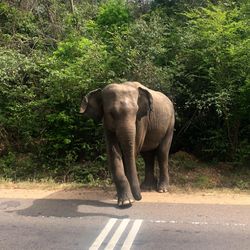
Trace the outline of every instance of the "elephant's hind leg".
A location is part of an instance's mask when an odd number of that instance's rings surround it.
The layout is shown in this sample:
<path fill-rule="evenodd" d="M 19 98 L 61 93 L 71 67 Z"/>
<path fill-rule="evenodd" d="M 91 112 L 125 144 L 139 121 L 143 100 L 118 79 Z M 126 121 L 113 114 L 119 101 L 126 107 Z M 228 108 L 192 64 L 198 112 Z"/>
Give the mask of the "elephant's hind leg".
<path fill-rule="evenodd" d="M 155 158 L 155 150 L 152 151 L 142 152 L 141 151 L 141 155 L 144 161 L 145 165 L 145 178 L 142 184 L 141 185 L 141 189 L 145 191 L 149 191 L 156 190 L 157 186 L 157 179 L 154 174 Z"/>
<path fill-rule="evenodd" d="M 169 175 L 168 166 L 169 152 L 172 140 L 173 135 L 173 131 L 172 130 L 166 134 L 163 140 L 159 146 L 157 152 L 157 157 L 159 165 L 159 180 L 158 184 L 157 191 L 161 193 L 166 192 L 168 191 L 169 183 Z"/>

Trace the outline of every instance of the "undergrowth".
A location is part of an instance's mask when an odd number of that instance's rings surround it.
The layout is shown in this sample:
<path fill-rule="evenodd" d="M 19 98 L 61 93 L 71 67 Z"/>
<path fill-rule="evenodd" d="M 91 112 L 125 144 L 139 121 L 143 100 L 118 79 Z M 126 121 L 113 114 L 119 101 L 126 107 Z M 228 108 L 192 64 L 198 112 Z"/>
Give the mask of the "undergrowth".
<path fill-rule="evenodd" d="M 250 169 L 238 166 L 237 164 L 220 162 L 214 163 L 206 163 L 202 162 L 192 155 L 182 151 L 172 154 L 169 161 L 170 187 L 172 189 L 182 189 L 186 190 L 193 189 L 221 189 L 225 188 L 243 190 L 250 190 Z M 45 189 L 62 189 L 86 187 L 99 187 L 106 188 L 112 186 L 112 178 L 107 166 L 107 162 L 105 158 L 100 161 L 89 162 L 72 167 L 71 171 L 60 178 L 42 178 L 16 179 L 0 178 L 0 187 L 25 188 L 30 189 L 34 188 Z M 141 182 L 143 181 L 144 175 L 144 163 L 141 157 L 138 157 L 137 164 L 138 174 Z M 155 174 L 159 175 L 158 165 L 155 169 Z"/>

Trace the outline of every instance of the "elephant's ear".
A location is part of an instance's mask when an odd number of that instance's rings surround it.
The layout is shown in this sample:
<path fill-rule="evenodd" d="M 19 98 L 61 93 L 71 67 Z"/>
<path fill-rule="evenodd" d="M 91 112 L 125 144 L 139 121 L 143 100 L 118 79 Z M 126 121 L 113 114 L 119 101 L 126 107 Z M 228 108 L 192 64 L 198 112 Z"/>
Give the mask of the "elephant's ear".
<path fill-rule="evenodd" d="M 139 87 L 138 90 L 139 93 L 138 98 L 138 108 L 139 106 L 138 113 L 137 112 L 139 120 L 140 119 L 148 114 L 153 110 L 153 99 L 151 93 L 146 89 Z"/>
<path fill-rule="evenodd" d="M 82 114 L 86 111 L 88 103 L 88 99 L 87 96 L 84 96 L 82 99 L 80 107 L 80 112 L 79 110 L 80 114 Z"/>
<path fill-rule="evenodd" d="M 94 119 L 97 120 L 101 120 L 103 115 L 102 100 L 102 94 L 101 96 L 102 91 L 101 89 L 97 89 L 90 92 L 84 97 L 83 97 L 80 108 L 80 113 L 85 114 L 89 117 Z"/>

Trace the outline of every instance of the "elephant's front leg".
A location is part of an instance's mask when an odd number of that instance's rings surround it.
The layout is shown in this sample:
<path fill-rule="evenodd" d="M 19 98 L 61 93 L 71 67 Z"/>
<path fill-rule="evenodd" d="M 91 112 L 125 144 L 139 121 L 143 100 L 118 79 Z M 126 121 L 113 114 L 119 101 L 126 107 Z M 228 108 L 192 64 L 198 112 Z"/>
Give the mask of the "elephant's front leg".
<path fill-rule="evenodd" d="M 118 143 L 115 137 L 112 133 L 106 131 L 107 151 L 109 162 L 109 164 L 114 182 L 116 187 L 117 192 L 118 204 L 119 207 L 129 206 L 134 202 L 129 183 L 125 174 L 124 168 L 121 151 Z"/>

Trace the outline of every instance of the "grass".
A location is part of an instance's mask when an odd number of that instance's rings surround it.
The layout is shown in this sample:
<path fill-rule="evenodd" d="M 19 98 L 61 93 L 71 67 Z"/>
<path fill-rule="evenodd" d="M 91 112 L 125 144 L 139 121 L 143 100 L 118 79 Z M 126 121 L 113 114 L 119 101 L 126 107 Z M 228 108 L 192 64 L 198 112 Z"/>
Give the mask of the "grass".
<path fill-rule="evenodd" d="M 46 179 L 38 181 L 21 181 L 15 182 L 8 180 L 0 179 L 0 188 L 4 188 L 23 189 L 32 189 L 51 190 L 59 190 L 66 189 L 64 190 L 71 189 L 80 188 L 84 186 L 83 184 L 77 183 L 58 183 L 51 179 Z"/>
<path fill-rule="evenodd" d="M 172 184 L 178 187 L 186 189 L 190 188 L 207 189 L 211 189 L 226 188 L 244 190 L 250 190 L 250 169 L 237 166 L 231 163 L 222 163 L 222 162 L 211 164 L 202 162 L 197 159 L 193 156 L 184 152 L 179 152 L 171 157 L 169 167 L 170 177 Z"/>
<path fill-rule="evenodd" d="M 50 190 L 68 190 L 81 188 L 85 187 L 89 188 L 93 188 L 100 187 L 104 189 L 112 186 L 111 181 L 110 179 L 104 180 L 99 180 L 101 179 L 94 180 L 87 184 L 74 182 L 60 183 L 59 183 L 52 179 L 33 180 L 31 181 L 14 181 L 2 179 L 0 177 L 0 189 L 29 189 Z"/>
<path fill-rule="evenodd" d="M 171 156 L 169 163 L 170 183 L 170 191 L 176 191 L 181 190 L 185 192 L 199 190 L 228 190 L 232 190 L 233 192 L 244 191 L 250 191 L 250 168 L 241 168 L 229 163 L 222 163 L 210 164 L 202 162 L 193 156 L 184 152 L 179 152 Z M 95 187 L 108 188 L 112 186 L 111 178 L 102 179 L 100 178 L 89 178 L 88 182 L 82 183 L 75 182 L 59 183 L 52 179 L 47 179 L 28 181 L 18 181 L 14 182 L 9 180 L 0 179 L 0 188 L 12 188 L 33 189 L 56 190 L 60 190 L 75 189 L 83 187 L 89 187 L 87 188 Z M 144 170 L 144 165 L 143 161 L 140 157 L 137 162 L 139 176 L 141 180 L 143 180 Z M 87 171 L 91 172 L 91 168 Z M 159 173 L 157 169 L 155 173 Z"/>

